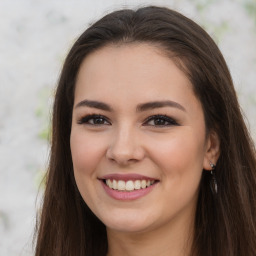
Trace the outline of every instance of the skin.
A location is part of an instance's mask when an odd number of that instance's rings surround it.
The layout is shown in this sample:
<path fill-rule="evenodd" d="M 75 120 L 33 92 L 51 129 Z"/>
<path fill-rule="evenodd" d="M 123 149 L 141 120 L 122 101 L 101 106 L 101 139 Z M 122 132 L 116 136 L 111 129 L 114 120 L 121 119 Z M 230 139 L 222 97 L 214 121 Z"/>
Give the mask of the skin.
<path fill-rule="evenodd" d="M 104 47 L 86 57 L 80 68 L 77 79 L 75 93 L 71 134 L 70 141 L 75 178 L 79 190 L 84 200 L 90 208 L 107 227 L 109 247 L 108 255 L 170 255 L 174 256 L 183 255 L 188 255 L 193 235 L 193 227 L 199 184 L 203 169 L 210 170 L 209 161 L 216 163 L 219 152 L 218 138 L 214 132 L 210 132 L 207 136 L 202 108 L 201 104 L 194 94 L 191 83 L 180 69 L 155 46 L 140 43 Z M 135 200 L 122 201 L 111 198 L 105 191 L 99 178 L 112 173 L 134 173 L 144 175 L 159 180 L 151 192 L 144 196 Z M 179 104 L 138 111 L 138 105 L 148 102 L 169 100 Z M 85 100 L 96 101 L 104 103 L 110 107 L 112 111 L 100 109 L 80 103 Z M 156 119 L 146 119 L 152 116 L 162 114 L 174 119 L 177 124 L 163 121 L 160 126 Z M 101 124 L 95 125 L 95 118 L 81 124 L 81 119 L 90 114 L 103 115 L 104 119 L 96 119 Z"/>

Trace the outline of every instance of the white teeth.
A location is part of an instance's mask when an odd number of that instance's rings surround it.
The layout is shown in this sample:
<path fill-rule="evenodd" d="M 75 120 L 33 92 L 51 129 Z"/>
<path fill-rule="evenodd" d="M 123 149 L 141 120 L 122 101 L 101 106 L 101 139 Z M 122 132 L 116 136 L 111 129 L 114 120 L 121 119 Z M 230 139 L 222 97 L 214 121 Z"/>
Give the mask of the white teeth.
<path fill-rule="evenodd" d="M 141 189 L 141 181 L 140 180 L 136 180 L 134 183 L 134 188 L 138 190 L 139 189 Z"/>
<path fill-rule="evenodd" d="M 122 180 L 117 180 L 119 181 L 107 179 L 106 181 L 106 185 L 110 188 L 115 190 L 124 191 L 131 191 L 135 190 L 144 189 L 147 187 L 151 186 L 156 181 L 150 180 L 136 180 L 134 181 L 130 180 L 126 181 L 126 182 Z"/>
<path fill-rule="evenodd" d="M 127 191 L 131 191 L 134 190 L 134 182 L 132 181 L 127 181 L 125 187 Z"/>
<path fill-rule="evenodd" d="M 117 183 L 117 189 L 122 191 L 126 189 L 126 185 L 125 181 L 121 180 L 120 179 Z"/>
<path fill-rule="evenodd" d="M 113 184 L 112 188 L 116 190 L 117 188 L 117 181 L 115 180 L 113 180 L 112 186 Z"/>
<path fill-rule="evenodd" d="M 146 188 L 146 180 L 142 180 L 141 182 L 141 186 L 143 189 Z"/>
<path fill-rule="evenodd" d="M 113 184 L 111 180 L 109 179 L 107 180 L 106 181 L 107 185 L 111 188 L 113 188 Z"/>

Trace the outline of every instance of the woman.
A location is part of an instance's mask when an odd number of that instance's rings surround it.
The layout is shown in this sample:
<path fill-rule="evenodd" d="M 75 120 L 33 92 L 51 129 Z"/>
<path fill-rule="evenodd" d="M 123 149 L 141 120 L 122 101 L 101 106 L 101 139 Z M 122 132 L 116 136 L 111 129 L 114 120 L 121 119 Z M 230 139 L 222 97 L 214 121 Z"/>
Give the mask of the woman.
<path fill-rule="evenodd" d="M 50 162 L 43 206 L 38 227 L 36 255 L 91 255 L 116 255 L 229 256 L 256 256 L 256 185 L 256 171 L 255 148 L 243 120 L 228 68 L 217 46 L 205 31 L 191 20 L 172 10 L 156 7 L 146 7 L 136 10 L 121 10 L 107 15 L 87 29 L 75 43 L 67 57 L 61 74 L 54 103 L 52 145 Z"/>

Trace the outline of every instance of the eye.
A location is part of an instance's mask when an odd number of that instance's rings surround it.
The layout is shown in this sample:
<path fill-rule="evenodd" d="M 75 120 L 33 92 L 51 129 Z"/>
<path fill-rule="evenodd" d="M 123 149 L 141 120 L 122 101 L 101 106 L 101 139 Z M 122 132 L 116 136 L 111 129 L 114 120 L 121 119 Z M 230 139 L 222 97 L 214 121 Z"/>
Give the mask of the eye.
<path fill-rule="evenodd" d="M 174 119 L 165 115 L 153 115 L 155 116 L 151 116 L 148 118 L 146 120 L 143 124 L 145 126 L 165 127 L 168 126 L 177 126 L 178 124 Z"/>
<path fill-rule="evenodd" d="M 103 125 L 111 125 L 109 121 L 106 117 L 101 115 L 97 115 L 93 114 L 94 115 L 88 115 L 82 118 L 78 121 L 78 124 L 86 124 L 98 126 Z"/>

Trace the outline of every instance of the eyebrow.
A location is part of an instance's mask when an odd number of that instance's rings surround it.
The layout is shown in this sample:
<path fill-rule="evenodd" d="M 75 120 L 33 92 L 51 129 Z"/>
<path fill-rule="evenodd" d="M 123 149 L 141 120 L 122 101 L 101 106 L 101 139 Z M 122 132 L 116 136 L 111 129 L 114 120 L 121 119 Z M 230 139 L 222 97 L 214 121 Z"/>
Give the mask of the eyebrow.
<path fill-rule="evenodd" d="M 186 112 L 186 110 L 183 106 L 176 102 L 168 100 L 164 100 L 166 101 L 157 101 L 151 102 L 140 104 L 138 105 L 136 110 L 139 112 L 148 110 L 157 108 L 168 107 L 173 107 L 181 110 L 185 112 Z"/>
<path fill-rule="evenodd" d="M 75 106 L 75 108 L 82 107 L 87 107 L 100 109 L 106 111 L 110 111 L 108 112 L 112 111 L 112 108 L 107 104 L 102 102 L 96 101 L 86 100 L 84 100 L 80 102 Z"/>
<path fill-rule="evenodd" d="M 166 101 L 156 101 L 139 104 L 136 109 L 137 112 L 147 111 L 147 110 L 159 108 L 168 107 L 173 107 L 181 110 L 185 112 L 186 112 L 186 110 L 183 106 L 176 102 L 168 100 L 164 100 Z M 87 100 L 83 100 L 76 105 L 75 108 L 83 107 L 87 107 L 99 109 L 110 112 L 114 110 L 107 104 L 102 102 L 96 101 Z"/>

